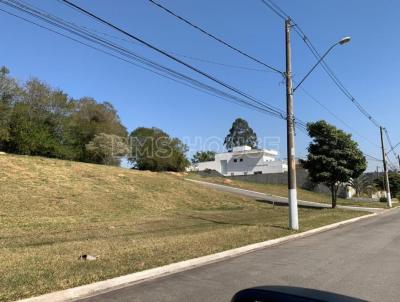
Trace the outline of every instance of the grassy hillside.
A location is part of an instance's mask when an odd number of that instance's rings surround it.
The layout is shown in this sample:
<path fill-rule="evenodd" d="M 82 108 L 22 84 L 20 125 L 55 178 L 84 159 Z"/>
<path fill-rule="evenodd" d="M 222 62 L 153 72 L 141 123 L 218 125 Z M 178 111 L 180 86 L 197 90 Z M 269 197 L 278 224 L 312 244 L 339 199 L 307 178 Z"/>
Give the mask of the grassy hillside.
<path fill-rule="evenodd" d="M 176 175 L 128 170 L 120 168 L 24 156 L 0 155 L 0 300 L 12 300 L 84 284 L 174 262 L 289 234 L 287 227 L 287 207 L 277 207 L 225 193 L 214 191 L 186 181 Z M 300 209 L 300 219 L 302 230 L 362 215 L 358 212 L 330 210 Z M 99 260 L 87 262 L 77 261 L 81 252 L 100 256 Z"/>
<path fill-rule="evenodd" d="M 220 184 L 221 184 L 244 189 L 252 190 L 268 194 L 280 196 L 287 197 L 288 193 L 287 185 L 273 184 L 265 184 L 242 181 L 230 179 L 222 177 L 212 176 L 202 176 L 192 173 L 185 177 L 192 179 Z M 301 200 L 308 201 L 331 204 L 331 195 L 329 194 L 318 193 L 298 188 L 297 187 L 298 198 Z M 369 207 L 382 208 L 386 207 L 386 203 L 382 203 L 378 201 L 356 201 L 338 198 L 337 203 L 339 205 L 344 205 L 365 207 Z M 392 201 L 396 204 L 398 201 Z"/>

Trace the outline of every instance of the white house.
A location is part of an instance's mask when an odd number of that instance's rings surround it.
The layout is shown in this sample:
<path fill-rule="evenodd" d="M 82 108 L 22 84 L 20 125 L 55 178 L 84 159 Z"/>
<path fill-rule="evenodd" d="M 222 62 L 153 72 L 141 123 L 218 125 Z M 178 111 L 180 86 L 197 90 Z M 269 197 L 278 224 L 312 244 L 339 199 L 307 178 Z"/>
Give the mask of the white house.
<path fill-rule="evenodd" d="M 225 176 L 247 175 L 254 174 L 258 174 L 279 173 L 287 171 L 287 163 L 285 162 L 276 160 L 278 152 L 274 150 L 264 149 L 253 149 L 248 146 L 242 146 L 238 147 L 234 147 L 232 152 L 219 153 L 215 155 L 215 161 L 202 162 L 194 165 L 193 170 L 202 171 L 209 169 L 211 170 L 215 170 Z"/>

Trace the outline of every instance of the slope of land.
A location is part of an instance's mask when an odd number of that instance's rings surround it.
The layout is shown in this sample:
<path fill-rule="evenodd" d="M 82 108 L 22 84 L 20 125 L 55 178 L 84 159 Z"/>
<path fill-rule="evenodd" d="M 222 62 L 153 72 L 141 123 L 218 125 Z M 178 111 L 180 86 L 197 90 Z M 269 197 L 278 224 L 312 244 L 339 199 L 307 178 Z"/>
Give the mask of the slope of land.
<path fill-rule="evenodd" d="M 27 156 L 0 155 L 0 301 L 22 298 L 80 285 L 179 261 L 281 236 L 292 233 L 287 229 L 287 209 L 216 191 L 189 182 L 175 174 L 143 172 L 119 168 Z M 325 209 L 299 209 L 302 231 L 364 214 L 360 212 Z M 79 254 L 99 255 L 96 261 L 78 261 Z"/>

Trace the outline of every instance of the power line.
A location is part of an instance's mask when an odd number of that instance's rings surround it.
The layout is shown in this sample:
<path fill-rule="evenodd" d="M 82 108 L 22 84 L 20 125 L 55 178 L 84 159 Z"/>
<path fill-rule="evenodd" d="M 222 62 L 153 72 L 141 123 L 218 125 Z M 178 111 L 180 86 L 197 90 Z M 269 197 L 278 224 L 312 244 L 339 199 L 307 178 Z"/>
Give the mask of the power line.
<path fill-rule="evenodd" d="M 390 160 L 388 156 L 386 154 L 385 158 L 386 157 L 389 167 L 391 170 L 396 170 L 396 165 L 394 165 L 394 163 Z"/>
<path fill-rule="evenodd" d="M 267 1 L 263 0 L 260 1 L 269 8 L 279 17 L 284 20 L 286 20 L 288 16 L 287 15 L 285 12 L 278 7 L 277 8 L 273 2 L 269 3 Z"/>
<path fill-rule="evenodd" d="M 194 24 L 190 21 L 183 17 L 179 15 L 162 5 L 158 3 L 153 0 L 147 0 L 156 6 L 160 8 L 169 14 L 175 17 L 181 21 L 201 32 L 211 38 L 217 41 L 227 47 L 248 58 L 274 71 L 282 75 L 284 75 L 284 73 L 278 69 L 269 65 L 239 49 L 231 44 L 225 41 L 204 29 Z M 67 2 L 69 1 L 64 1 Z"/>
<path fill-rule="evenodd" d="M 296 123 L 295 125 L 298 130 L 303 133 L 309 136 L 308 130 L 307 126 L 305 126 L 302 124 L 300 124 Z M 363 152 L 362 152 L 365 157 L 368 158 L 369 158 L 370 161 L 382 162 L 382 159 L 379 159 L 371 155 L 367 154 Z M 318 135 L 323 135 L 323 133 L 318 131 L 313 131 Z"/>
<path fill-rule="evenodd" d="M 360 112 L 372 122 L 375 126 L 379 128 L 380 126 L 376 119 L 371 116 L 368 112 L 355 98 L 338 78 L 326 62 L 322 59 L 320 54 L 316 48 L 307 36 L 299 25 L 282 9 L 271 0 L 261 0 L 261 2 L 267 6 L 271 10 L 279 17 L 284 20 L 289 19 L 295 23 L 294 28 L 295 32 L 301 37 L 303 41 L 317 60 L 321 60 L 322 67 L 335 84 L 339 89 L 356 107 Z M 343 123 L 346 124 L 342 119 L 332 112 L 329 109 L 306 92 L 310 97 L 338 119 Z M 365 137 L 364 137 L 366 140 L 375 146 L 380 147 Z M 365 154 L 366 156 L 378 161 L 382 161 L 369 155 Z M 390 138 L 387 139 L 390 140 Z"/>
<path fill-rule="evenodd" d="M 234 87 L 229 85 L 202 71 L 188 64 L 151 45 L 151 49 L 152 48 L 165 55 L 168 57 L 173 58 L 173 60 L 191 69 L 213 81 L 238 94 L 250 100 L 258 106 L 260 106 L 281 118 L 285 118 L 284 111 L 280 109 L 267 104 L 260 101 L 254 98 Z M 45 21 L 47 21 L 54 26 L 61 26 L 57 23 L 61 20 L 54 18 L 50 21 L 43 17 L 43 15 L 37 16 L 40 12 L 20 3 L 20 2 L 14 0 L 10 0 L 7 2 L 2 0 L 1 2 L 20 10 L 25 11 L 29 9 L 28 13 L 40 18 Z M 97 36 L 91 34 L 89 40 L 93 42 L 98 42 L 99 39 L 102 42 L 102 46 L 117 48 L 117 51 L 121 52 L 127 52 L 131 55 L 135 55 L 135 59 L 144 60 L 144 59 L 133 53 L 128 51 L 127 50 L 105 40 L 101 39 Z M 75 27 L 74 31 L 62 24 L 62 28 L 77 35 L 81 37 L 86 38 L 85 34 L 89 34 L 85 31 L 80 30 L 77 34 Z M 146 46 L 150 44 L 136 37 L 140 43 L 141 40 Z M 149 62 L 154 65 L 158 63 L 145 59 L 147 63 Z M 13 2 L 13 4 L 8 2 Z M 130 36 L 134 37 L 133 35 Z"/>
<path fill-rule="evenodd" d="M 205 63 L 221 66 L 236 69 L 246 70 L 250 71 L 263 72 L 273 72 L 265 69 L 253 68 L 245 66 L 237 65 L 219 62 L 212 60 L 196 57 L 190 56 L 173 51 L 168 51 L 168 53 L 173 54 L 177 56 L 186 58 L 190 60 L 193 60 Z"/>
<path fill-rule="evenodd" d="M 251 100 L 259 105 L 268 107 L 271 111 L 281 115 L 282 111 L 270 105 L 261 102 L 244 92 L 232 86 L 201 70 L 185 62 L 166 52 L 146 41 L 126 31 L 106 20 L 90 12 L 71 2 L 66 0 L 61 0 L 65 3 L 79 10 L 80 12 L 85 14 L 123 34 L 143 44 L 161 54 L 182 65 L 203 76 L 236 93 Z"/>
<path fill-rule="evenodd" d="M 397 148 L 400 144 L 400 142 L 398 143 L 387 152 L 388 155 L 390 153 Z"/>
<path fill-rule="evenodd" d="M 365 156 L 369 158 L 374 161 L 381 162 L 382 162 L 382 159 L 379 159 L 371 155 L 364 153 L 364 157 Z"/>
<path fill-rule="evenodd" d="M 261 72 L 266 72 L 271 73 L 275 71 L 271 70 L 270 70 L 245 66 L 227 63 L 213 60 L 205 58 L 201 58 L 197 56 L 187 55 L 176 51 L 166 50 L 164 48 L 164 51 L 177 56 L 186 58 L 188 59 L 210 64 L 226 67 L 236 69 L 252 71 Z M 80 27 L 89 31 L 91 31 L 113 39 L 133 44 L 139 46 L 144 46 L 143 45 L 134 41 L 130 40 L 110 34 L 91 28 L 86 27 L 81 25 Z M 57 0 L 61 3 L 63 2 L 59 0 Z"/>
<path fill-rule="evenodd" d="M 325 105 L 308 92 L 307 90 L 302 87 L 299 88 L 312 100 L 319 105 L 325 110 L 332 116 L 339 121 L 344 125 L 350 129 L 356 134 L 375 147 L 380 148 L 380 146 L 373 142 L 367 137 L 363 135 L 360 133 L 346 122 L 338 115 L 336 114 L 332 111 Z"/>
<path fill-rule="evenodd" d="M 321 60 L 321 64 L 323 68 L 333 82 L 339 89 L 356 107 L 360 112 L 372 122 L 378 129 L 380 125 L 377 121 L 357 100 L 349 91 L 335 74 L 326 62 L 326 61 L 322 59 L 320 53 L 313 44 L 299 25 L 287 13 L 271 0 L 261 0 L 262 4 L 263 3 L 281 18 L 286 19 L 286 18 L 291 19 L 294 23 L 294 31 L 298 34 L 309 49 L 313 55 L 317 60 Z"/>
<path fill-rule="evenodd" d="M 130 64 L 142 69 L 149 71 L 158 75 L 162 77 L 167 78 L 173 81 L 202 92 L 224 100 L 235 104 L 243 107 L 258 111 L 265 114 L 271 113 L 262 108 L 251 106 L 246 106 L 247 104 L 236 99 L 232 98 L 228 98 L 229 94 L 224 96 L 225 93 L 221 93 L 217 94 L 217 92 L 213 93 L 213 89 L 206 89 L 211 87 L 209 86 L 200 87 L 204 84 L 195 86 L 172 77 L 142 66 L 131 61 L 120 57 L 111 53 L 83 42 L 59 32 L 30 20 L 27 19 L 0 8 L 0 11 L 27 22 L 61 36 L 83 45 L 110 56 L 122 61 Z"/>
<path fill-rule="evenodd" d="M 377 127 L 379 127 L 379 123 L 377 121 L 356 99 L 338 78 L 326 62 L 323 59 L 321 62 L 323 68 L 333 82 L 346 97 L 355 105 L 357 109 Z M 300 32 L 296 31 L 302 38 L 304 42 L 313 54 L 316 59 L 320 60 L 321 56 L 309 39 L 305 36 L 303 31 Z"/>
<path fill-rule="evenodd" d="M 66 30 L 85 39 L 98 44 L 120 54 L 137 61 L 159 71 L 165 72 L 163 74 L 139 65 L 115 55 L 73 38 L 56 31 L 27 19 L 3 10 L 2 11 L 41 27 L 67 38 L 119 59 L 136 66 L 153 72 L 157 74 L 179 82 L 185 85 L 229 101 L 237 103 L 240 105 L 246 105 L 256 110 L 265 113 L 271 114 L 282 119 L 282 115 L 269 111 L 269 109 L 263 106 L 255 105 L 234 95 L 228 93 L 198 81 L 152 61 L 141 57 L 129 51 L 111 43 L 108 43 L 107 40 L 99 39 L 94 35 L 87 35 L 88 33 L 79 29 L 77 25 L 73 24 L 73 27 L 68 27 L 67 24 L 62 19 L 45 14 L 37 10 L 33 10 L 27 6 L 20 7 L 13 4 L 15 4 L 21 4 L 17 1 L 11 1 L 15 3 L 11 4 L 1 0 L 2 3 L 29 14 L 56 27 Z M 189 84 L 181 82 L 183 80 L 189 83 Z"/>
<path fill-rule="evenodd" d="M 386 153 L 387 157 L 390 152 L 394 152 L 393 153 L 397 161 L 398 156 L 396 152 L 395 153 L 395 148 L 392 143 L 392 142 L 388 133 L 388 131 L 385 127 L 384 129 L 385 135 L 389 144 L 390 148 L 391 148 L 389 152 Z"/>

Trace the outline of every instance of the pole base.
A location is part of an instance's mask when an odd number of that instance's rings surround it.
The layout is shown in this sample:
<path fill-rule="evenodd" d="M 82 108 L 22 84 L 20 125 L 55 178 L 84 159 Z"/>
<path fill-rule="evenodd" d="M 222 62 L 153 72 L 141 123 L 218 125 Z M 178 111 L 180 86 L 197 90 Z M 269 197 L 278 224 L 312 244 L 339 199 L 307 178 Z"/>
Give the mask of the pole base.
<path fill-rule="evenodd" d="M 293 230 L 298 230 L 299 228 L 298 215 L 298 210 L 297 193 L 297 189 L 289 189 L 289 228 Z"/>

